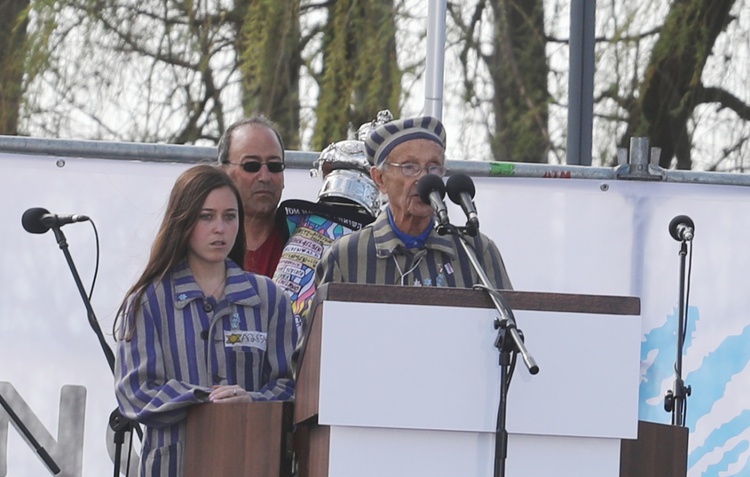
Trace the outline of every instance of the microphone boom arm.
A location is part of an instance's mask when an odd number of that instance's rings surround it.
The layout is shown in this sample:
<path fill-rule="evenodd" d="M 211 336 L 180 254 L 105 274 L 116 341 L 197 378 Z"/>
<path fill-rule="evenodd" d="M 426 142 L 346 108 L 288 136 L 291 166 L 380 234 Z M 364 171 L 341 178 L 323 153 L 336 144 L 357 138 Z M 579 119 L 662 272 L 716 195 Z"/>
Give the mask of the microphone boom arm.
<path fill-rule="evenodd" d="M 460 242 L 480 280 L 481 285 L 475 285 L 475 288 L 481 289 L 488 293 L 489 296 L 500 316 L 500 320 L 496 323 L 496 328 L 506 329 L 510 334 L 518 351 L 531 374 L 538 374 L 539 368 L 533 357 L 529 354 L 519 333 L 515 319 L 511 309 L 507 304 L 502 296 L 492 286 L 485 272 L 481 266 L 472 248 L 467 244 L 464 235 L 459 231 L 458 236 Z"/>

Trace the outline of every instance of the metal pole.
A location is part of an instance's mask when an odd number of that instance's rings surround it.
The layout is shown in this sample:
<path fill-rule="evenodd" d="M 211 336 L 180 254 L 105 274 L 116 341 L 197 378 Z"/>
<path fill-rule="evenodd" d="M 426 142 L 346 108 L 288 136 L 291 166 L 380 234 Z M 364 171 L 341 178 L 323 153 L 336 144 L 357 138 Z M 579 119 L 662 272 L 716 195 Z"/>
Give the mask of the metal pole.
<path fill-rule="evenodd" d="M 442 110 L 444 79 L 444 65 L 446 14 L 447 5 L 446 0 L 430 0 L 428 6 L 427 33 L 427 47 L 425 79 L 425 94 L 424 113 L 442 120 Z"/>
<path fill-rule="evenodd" d="M 594 70 L 594 49 L 595 0 L 572 0 L 570 18 L 569 92 L 568 97 L 569 110 L 568 119 L 567 164 L 591 166 L 592 157 L 593 92 Z"/>

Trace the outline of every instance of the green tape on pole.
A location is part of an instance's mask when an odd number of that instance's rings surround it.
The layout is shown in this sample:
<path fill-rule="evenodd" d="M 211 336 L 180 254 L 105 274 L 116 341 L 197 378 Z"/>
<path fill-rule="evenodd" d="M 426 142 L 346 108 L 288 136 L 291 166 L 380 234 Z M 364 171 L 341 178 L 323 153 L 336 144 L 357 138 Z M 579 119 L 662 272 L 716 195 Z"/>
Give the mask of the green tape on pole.
<path fill-rule="evenodd" d="M 515 163 L 490 162 L 490 176 L 515 176 Z"/>

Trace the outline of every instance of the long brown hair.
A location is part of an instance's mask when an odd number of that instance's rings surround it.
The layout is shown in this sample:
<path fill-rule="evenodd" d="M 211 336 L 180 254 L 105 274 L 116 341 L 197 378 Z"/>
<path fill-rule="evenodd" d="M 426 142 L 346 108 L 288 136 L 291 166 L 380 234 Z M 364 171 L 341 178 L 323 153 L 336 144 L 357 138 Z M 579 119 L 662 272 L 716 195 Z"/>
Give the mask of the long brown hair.
<path fill-rule="evenodd" d="M 142 275 L 128 291 L 119 309 L 113 328 L 115 337 L 128 340 L 132 337 L 134 330 L 134 312 L 139 306 L 146 289 L 151 283 L 162 280 L 166 274 L 182 261 L 187 255 L 190 236 L 207 197 L 213 190 L 229 186 L 237 200 L 239 226 L 235 242 L 228 256 L 231 260 L 241 265 L 244 259 L 245 249 L 244 212 L 240 194 L 236 186 L 228 174 L 216 166 L 204 164 L 190 167 L 178 177 L 171 192 L 163 220 L 151 249 L 150 257 Z"/>

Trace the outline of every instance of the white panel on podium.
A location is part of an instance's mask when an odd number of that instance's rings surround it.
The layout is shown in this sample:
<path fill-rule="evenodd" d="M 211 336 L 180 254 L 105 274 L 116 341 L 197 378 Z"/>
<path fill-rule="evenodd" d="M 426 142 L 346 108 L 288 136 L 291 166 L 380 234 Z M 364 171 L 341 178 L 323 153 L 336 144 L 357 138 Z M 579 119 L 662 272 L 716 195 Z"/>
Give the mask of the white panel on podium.
<path fill-rule="evenodd" d="M 494 435 L 487 433 L 454 432 L 352 427 L 331 427 L 328 477 L 423 477 L 489 477 L 493 475 L 494 463 Z M 552 476 L 601 477 L 618 475 L 620 446 L 619 439 L 597 439 L 542 436 L 510 435 L 506 475 L 512 477 L 547 477 Z"/>
<path fill-rule="evenodd" d="M 377 428 L 343 427 L 331 427 L 328 477 L 408 477 L 468 477 L 491 476 L 493 468 L 494 442 L 491 435 L 474 433 Z"/>
<path fill-rule="evenodd" d="M 321 425 L 481 432 L 494 432 L 499 398 L 499 370 L 493 310 L 326 301 L 324 305 L 318 418 Z M 519 358 L 509 392 L 507 429 L 509 433 L 610 438 L 637 438 L 637 430 L 641 319 L 636 316 L 624 316 L 516 311 L 516 321 L 526 337 L 526 345 L 540 367 L 539 375 L 531 376 Z"/>
<path fill-rule="evenodd" d="M 540 477 L 563 476 L 588 477 L 612 477 L 619 476 L 620 468 L 620 439 L 611 439 L 511 434 L 509 438 L 508 456 L 506 464 L 506 475 L 510 477 Z M 478 474 L 490 477 L 491 473 Z"/>

